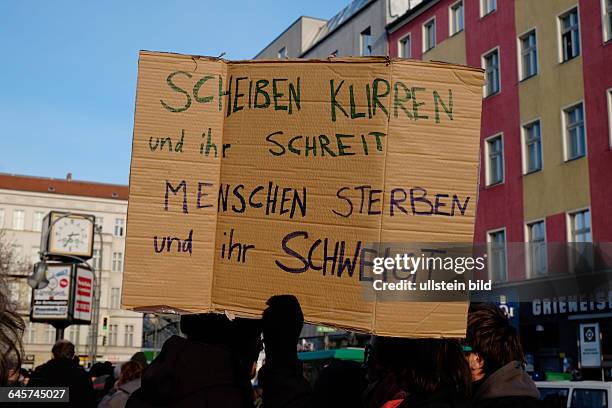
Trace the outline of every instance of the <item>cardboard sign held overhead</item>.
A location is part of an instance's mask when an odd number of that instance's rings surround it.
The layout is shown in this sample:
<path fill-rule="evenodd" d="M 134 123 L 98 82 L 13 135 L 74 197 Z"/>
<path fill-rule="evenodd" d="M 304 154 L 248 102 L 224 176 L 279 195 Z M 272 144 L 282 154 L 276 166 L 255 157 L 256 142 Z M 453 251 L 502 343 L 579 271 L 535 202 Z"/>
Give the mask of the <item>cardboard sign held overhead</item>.
<path fill-rule="evenodd" d="M 361 283 L 370 279 L 363 266 L 366 242 L 472 242 L 477 193 L 479 134 L 483 76 L 481 70 L 445 64 L 378 58 L 346 58 L 323 61 L 302 60 L 230 62 L 211 58 L 150 52 L 140 52 L 131 170 L 125 265 L 122 303 L 127 308 L 144 311 L 227 312 L 243 316 L 260 316 L 270 295 L 291 293 L 298 297 L 307 321 L 385 335 L 428 337 L 464 335 L 467 306 L 465 302 L 378 302 L 365 300 Z"/>

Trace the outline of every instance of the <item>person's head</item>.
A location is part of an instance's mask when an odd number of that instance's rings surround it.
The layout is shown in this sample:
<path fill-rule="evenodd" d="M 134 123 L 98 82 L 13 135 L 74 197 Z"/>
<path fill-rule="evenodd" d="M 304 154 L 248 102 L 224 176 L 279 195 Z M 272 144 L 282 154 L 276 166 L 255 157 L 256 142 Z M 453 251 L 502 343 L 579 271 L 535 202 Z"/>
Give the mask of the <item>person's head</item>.
<path fill-rule="evenodd" d="M 139 351 L 134 354 L 130 359 L 130 361 L 135 361 L 139 363 L 143 368 L 143 369 L 147 367 L 148 363 L 146 356 L 143 351 Z"/>
<path fill-rule="evenodd" d="M 387 399 L 400 390 L 409 394 L 420 395 L 426 395 L 443 390 L 452 393 L 460 398 L 468 398 L 471 387 L 470 372 L 459 341 L 450 339 L 406 339 L 377 337 L 373 349 L 373 355 L 370 363 L 376 367 L 377 379 L 386 390 L 373 390 L 372 399 Z"/>
<path fill-rule="evenodd" d="M 117 385 L 120 386 L 134 380 L 139 378 L 142 376 L 143 368 L 141 364 L 136 361 L 130 361 L 126 362 L 121 365 L 121 369 L 119 377 L 117 381 Z"/>
<path fill-rule="evenodd" d="M 52 348 L 52 352 L 53 358 L 58 359 L 66 359 L 73 360 L 75 353 L 75 349 L 74 344 L 67 340 L 62 339 L 57 341 Z"/>
<path fill-rule="evenodd" d="M 224 315 L 209 313 L 211 314 L 200 314 L 182 315 L 180 323 L 181 329 L 188 339 L 214 345 L 224 345 L 230 348 L 240 363 L 240 366 L 245 375 L 251 377 L 255 375 L 255 364 L 262 348 L 261 337 L 261 324 L 259 320 L 235 318 L 232 322 Z"/>
<path fill-rule="evenodd" d="M 472 380 L 477 381 L 491 374 L 512 361 L 524 362 L 524 355 L 517 330 L 510 323 L 508 318 L 500 308 L 493 304 L 487 303 L 475 303 L 470 306 L 468 314 L 468 321 L 466 337 L 466 348 L 468 348 L 466 356 L 472 375 Z"/>
<path fill-rule="evenodd" d="M 190 340 L 198 341 L 209 344 L 228 344 L 231 339 L 231 321 L 225 315 L 210 313 L 204 314 L 190 314 L 182 315 L 180 321 L 180 328 L 182 333 Z"/>
<path fill-rule="evenodd" d="M 404 348 L 405 353 L 401 358 L 403 364 L 399 377 L 402 387 L 410 394 L 430 394 L 442 390 L 446 390 L 466 398 L 470 391 L 470 373 L 469 368 L 464 358 L 463 351 L 458 340 L 446 339 L 404 339 L 405 344 Z"/>

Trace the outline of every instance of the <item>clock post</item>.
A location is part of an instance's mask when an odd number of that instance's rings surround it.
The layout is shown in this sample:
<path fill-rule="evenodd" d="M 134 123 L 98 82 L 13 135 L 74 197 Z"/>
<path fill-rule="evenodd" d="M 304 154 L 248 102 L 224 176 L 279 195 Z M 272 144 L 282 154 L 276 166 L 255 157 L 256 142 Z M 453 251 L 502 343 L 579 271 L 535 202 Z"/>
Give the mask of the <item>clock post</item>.
<path fill-rule="evenodd" d="M 51 211 L 44 218 L 41 239 L 40 261 L 34 266 L 34 270 L 27 282 L 33 289 L 30 316 L 31 322 L 43 322 L 53 325 L 56 329 L 56 341 L 63 338 L 65 328 L 71 325 L 97 325 L 97 313 L 99 306 L 99 274 L 96 280 L 95 265 L 90 265 L 86 262 L 93 257 L 94 236 L 97 231 L 101 239 L 101 233 L 95 229 L 95 216 L 87 214 Z M 88 347 L 95 350 L 97 341 L 97 330 L 92 330 L 92 344 Z M 89 362 L 94 363 L 96 351 Z"/>

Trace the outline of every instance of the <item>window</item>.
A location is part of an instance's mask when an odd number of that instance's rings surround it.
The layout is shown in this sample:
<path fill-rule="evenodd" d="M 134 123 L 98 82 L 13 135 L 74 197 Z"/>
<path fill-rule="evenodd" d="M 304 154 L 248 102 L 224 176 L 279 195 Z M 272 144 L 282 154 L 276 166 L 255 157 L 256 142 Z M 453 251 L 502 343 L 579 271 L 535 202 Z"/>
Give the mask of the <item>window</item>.
<path fill-rule="evenodd" d="M 569 388 L 538 387 L 540 394 L 540 400 L 547 402 L 551 402 L 550 406 L 555 406 L 551 403 L 555 403 L 556 406 L 562 407 L 566 407 L 569 394 Z"/>
<path fill-rule="evenodd" d="M 13 229 L 18 230 L 24 230 L 24 226 L 25 212 L 24 210 L 13 210 Z"/>
<path fill-rule="evenodd" d="M 71 328 L 70 326 L 68 333 L 69 341 L 76 345 L 79 341 L 79 327 L 77 326 L 72 326 Z"/>
<path fill-rule="evenodd" d="M 411 36 L 410 34 L 402 38 L 399 42 L 399 56 L 403 58 L 411 58 L 412 54 L 411 51 Z"/>
<path fill-rule="evenodd" d="M 545 221 L 536 221 L 527 224 L 527 235 L 528 249 L 527 253 L 528 257 L 528 269 L 530 277 L 535 277 L 545 275 L 547 271 L 547 254 L 545 232 Z"/>
<path fill-rule="evenodd" d="M 499 230 L 488 233 L 489 253 L 489 277 L 495 282 L 507 281 L 506 262 L 506 234 L 505 230 Z"/>
<path fill-rule="evenodd" d="M 449 11 L 450 24 L 449 25 L 450 31 L 449 35 L 453 35 L 463 30 L 464 28 L 464 15 L 463 0 L 461 0 L 450 6 Z"/>
<path fill-rule="evenodd" d="M 603 4 L 602 8 L 603 12 L 603 18 L 604 38 L 604 42 L 612 40 L 612 0 L 603 0 Z"/>
<path fill-rule="evenodd" d="M 122 270 L 122 265 L 123 261 L 121 252 L 113 252 L 112 259 L 112 271 L 115 272 L 121 272 Z"/>
<path fill-rule="evenodd" d="M 287 54 L 286 47 L 282 47 L 278 52 L 278 58 L 281 59 L 285 59 L 287 58 Z"/>
<path fill-rule="evenodd" d="M 0 208 L 0 228 L 4 228 L 5 220 L 5 210 L 4 208 Z"/>
<path fill-rule="evenodd" d="M 103 217 L 100 217 L 96 216 L 95 219 L 95 229 L 97 230 L 99 229 L 101 233 L 103 230 Z"/>
<path fill-rule="evenodd" d="M 111 288 L 111 309 L 120 309 L 120 288 Z"/>
<path fill-rule="evenodd" d="M 571 403 L 571 408 L 583 408 L 604 407 L 608 407 L 608 400 L 607 391 L 603 389 L 591 389 L 575 388 L 572 394 Z"/>
<path fill-rule="evenodd" d="M 100 256 L 100 249 L 93 249 L 92 255 L 92 259 L 91 263 L 94 269 L 99 270 L 97 269 L 101 269 L 102 264 Z"/>
<path fill-rule="evenodd" d="M 488 53 L 483 56 L 483 67 L 485 70 L 485 97 L 498 93 L 500 90 L 500 70 L 499 51 L 500 50 L 496 49 Z"/>
<path fill-rule="evenodd" d="M 426 52 L 434 48 L 436 44 L 436 28 L 435 19 L 433 19 L 423 25 L 423 52 Z"/>
<path fill-rule="evenodd" d="M 480 0 L 481 16 L 482 17 L 483 17 L 496 10 L 496 0 Z"/>
<path fill-rule="evenodd" d="M 521 79 L 526 79 L 537 74 L 538 70 L 537 61 L 537 50 L 536 31 L 534 29 L 520 37 L 520 41 L 521 59 L 520 63 L 521 73 Z"/>
<path fill-rule="evenodd" d="M 360 33 L 360 55 L 363 56 L 368 56 L 372 55 L 372 49 L 371 28 L 369 27 Z"/>
<path fill-rule="evenodd" d="M 41 231 L 42 229 L 42 222 L 45 214 L 41 211 L 37 211 L 35 212 L 34 212 L 32 228 L 33 231 Z"/>
<path fill-rule="evenodd" d="M 500 135 L 491 137 L 486 140 L 486 148 L 487 162 L 486 171 L 486 185 L 492 185 L 502 183 L 504 179 L 504 168 L 503 145 L 502 135 Z"/>
<path fill-rule="evenodd" d="M 569 238 L 569 242 L 592 242 L 591 227 L 591 223 L 590 210 L 586 209 L 569 214 L 569 225 L 570 231 Z"/>
<path fill-rule="evenodd" d="M 32 264 L 36 263 L 40 261 L 40 252 L 39 254 L 40 248 L 37 246 L 33 246 L 32 248 L 31 246 L 30 260 Z"/>
<path fill-rule="evenodd" d="M 114 324 L 109 324 L 108 339 L 109 339 L 108 344 L 110 346 L 116 346 L 117 344 L 117 339 L 118 325 Z"/>
<path fill-rule="evenodd" d="M 578 10 L 575 8 L 560 16 L 559 18 L 561 49 L 561 61 L 564 62 L 577 57 L 580 53 L 580 40 L 579 29 Z"/>
<path fill-rule="evenodd" d="M 36 340 L 36 327 L 37 325 L 31 322 L 27 322 L 25 334 L 24 338 L 26 344 L 31 344 L 35 342 Z"/>
<path fill-rule="evenodd" d="M 564 120 L 565 145 L 566 151 L 566 160 L 570 160 L 585 156 L 586 152 L 586 145 L 585 132 L 584 117 L 583 104 L 580 103 L 569 108 L 565 109 L 563 114 Z"/>
<path fill-rule="evenodd" d="M 115 237 L 123 237 L 124 233 L 124 219 L 122 218 L 116 218 L 115 221 L 114 229 L 113 234 Z"/>
<path fill-rule="evenodd" d="M 56 331 L 54 327 L 49 324 L 46 324 L 45 331 L 45 337 L 46 343 L 51 344 L 55 342 Z"/>
<path fill-rule="evenodd" d="M 129 347 L 133 346 L 134 332 L 134 326 L 132 325 L 125 325 L 124 340 L 124 345 Z"/>
<path fill-rule="evenodd" d="M 524 156 L 524 173 L 531 173 L 542 169 L 542 152 L 541 135 L 540 120 L 535 121 L 523 126 Z"/>

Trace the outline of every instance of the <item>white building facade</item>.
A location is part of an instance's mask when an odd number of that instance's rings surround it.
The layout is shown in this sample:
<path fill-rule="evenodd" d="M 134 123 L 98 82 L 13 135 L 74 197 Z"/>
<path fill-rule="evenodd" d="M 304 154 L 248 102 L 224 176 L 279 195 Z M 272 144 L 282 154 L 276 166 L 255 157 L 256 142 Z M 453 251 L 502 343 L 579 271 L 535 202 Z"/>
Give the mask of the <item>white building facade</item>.
<path fill-rule="evenodd" d="M 125 362 L 142 347 L 143 314 L 121 309 L 121 296 L 128 186 L 75 181 L 68 174 L 67 179 L 56 179 L 0 174 L 0 229 L 4 231 L 5 239 L 12 247 L 15 255 L 32 264 L 39 260 L 42 218 L 51 210 L 96 215 L 96 224 L 102 227 L 102 245 L 97 233 L 94 242 L 94 258 L 89 262 L 101 272 L 100 310 L 97 343 L 97 361 Z M 31 292 L 25 278 L 13 277 L 9 282 L 10 296 L 27 323 L 24 335 L 25 367 L 36 367 L 51 358 L 51 347 L 55 340 L 55 329 L 48 324 L 28 322 Z M 90 326 L 75 325 L 65 329 L 64 338 L 74 343 L 83 364 L 87 364 L 90 347 L 93 342 Z"/>

